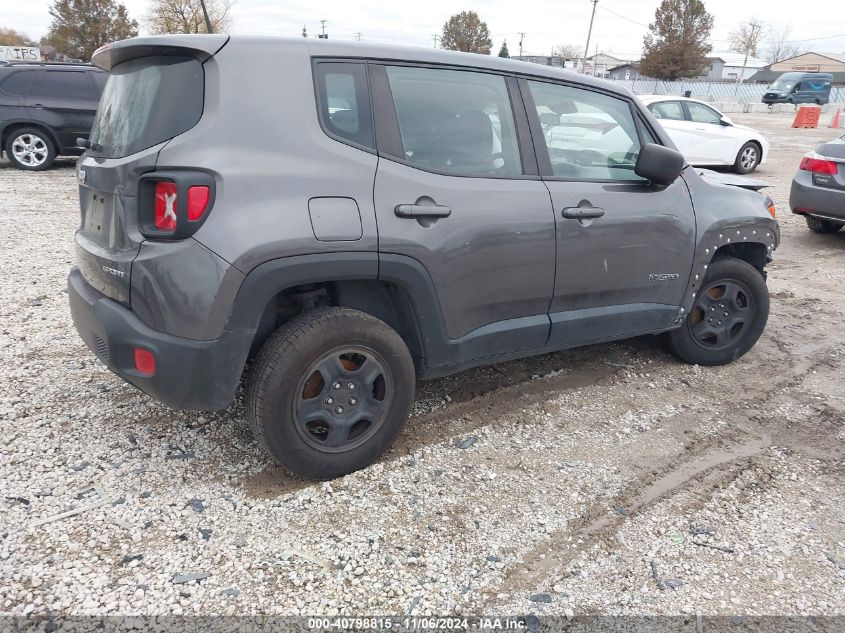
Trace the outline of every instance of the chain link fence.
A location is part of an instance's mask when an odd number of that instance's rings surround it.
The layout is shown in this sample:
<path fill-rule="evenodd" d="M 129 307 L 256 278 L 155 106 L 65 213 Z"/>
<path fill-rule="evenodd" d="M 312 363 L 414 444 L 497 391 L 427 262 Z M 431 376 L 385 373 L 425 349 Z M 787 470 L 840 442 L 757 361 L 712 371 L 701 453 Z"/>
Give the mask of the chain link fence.
<path fill-rule="evenodd" d="M 635 80 L 612 80 L 615 84 L 623 86 L 636 94 L 672 95 L 683 96 L 687 90 L 691 93 L 691 97 L 705 101 L 722 102 L 761 103 L 762 96 L 768 89 L 768 84 L 739 84 L 732 82 L 677 81 L 672 82 L 652 79 L 637 79 Z M 830 94 L 829 103 L 845 103 L 845 87 L 833 87 Z"/>

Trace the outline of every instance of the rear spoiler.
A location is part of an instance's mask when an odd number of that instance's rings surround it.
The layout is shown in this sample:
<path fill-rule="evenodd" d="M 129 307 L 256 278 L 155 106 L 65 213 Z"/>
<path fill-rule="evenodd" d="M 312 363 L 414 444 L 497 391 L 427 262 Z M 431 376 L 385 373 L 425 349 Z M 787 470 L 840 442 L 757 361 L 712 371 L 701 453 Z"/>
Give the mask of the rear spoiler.
<path fill-rule="evenodd" d="M 151 56 L 189 56 L 194 57 L 203 62 L 217 53 L 229 41 L 229 35 L 223 34 L 199 34 L 195 35 L 165 35 L 134 38 L 104 45 L 95 51 L 91 61 L 97 67 L 109 72 L 117 64 L 133 59 Z"/>

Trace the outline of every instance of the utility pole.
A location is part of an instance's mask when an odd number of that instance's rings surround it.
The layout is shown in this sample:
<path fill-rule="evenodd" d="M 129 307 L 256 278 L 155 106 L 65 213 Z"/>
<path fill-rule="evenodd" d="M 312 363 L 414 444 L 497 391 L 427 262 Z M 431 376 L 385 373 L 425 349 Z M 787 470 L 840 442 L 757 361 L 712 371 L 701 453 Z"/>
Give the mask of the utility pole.
<path fill-rule="evenodd" d="M 520 59 L 522 58 L 523 54 L 523 40 L 526 33 L 520 31 L 519 36 L 520 34 L 519 47 L 519 55 Z"/>
<path fill-rule="evenodd" d="M 357 41 L 361 41 L 363 37 L 363 33 L 359 32 L 355 32 L 355 37 Z"/>
<path fill-rule="evenodd" d="M 592 67 L 592 76 L 595 78 L 598 65 L 598 44 L 597 42 L 595 48 L 594 61 Z"/>
<path fill-rule="evenodd" d="M 434 48 L 437 48 L 437 44 L 438 40 L 440 37 L 438 34 L 434 34 L 433 37 L 434 44 Z"/>
<path fill-rule="evenodd" d="M 323 19 L 324 20 L 320 20 L 321 23 L 322 35 L 326 36 L 325 35 L 325 27 L 327 20 Z"/>
<path fill-rule="evenodd" d="M 737 84 L 735 88 L 735 94 L 738 94 L 739 88 L 739 84 L 743 81 L 750 49 L 752 45 L 756 44 L 755 32 L 758 27 L 762 29 L 762 24 L 758 24 L 755 22 L 751 22 L 751 32 L 745 43 L 745 55 L 742 70 L 737 80 Z"/>
<path fill-rule="evenodd" d="M 204 0 L 200 0 L 201 6 L 202 8 L 207 29 L 207 33 L 211 34 L 213 31 L 212 25 L 209 16 Z"/>
<path fill-rule="evenodd" d="M 589 52 L 589 47 L 596 9 L 596 6 L 599 0 L 590 0 L 593 5 L 591 17 L 588 31 L 587 42 L 585 48 L 585 50 L 582 71 L 582 74 L 586 74 L 586 65 L 587 59 Z"/>

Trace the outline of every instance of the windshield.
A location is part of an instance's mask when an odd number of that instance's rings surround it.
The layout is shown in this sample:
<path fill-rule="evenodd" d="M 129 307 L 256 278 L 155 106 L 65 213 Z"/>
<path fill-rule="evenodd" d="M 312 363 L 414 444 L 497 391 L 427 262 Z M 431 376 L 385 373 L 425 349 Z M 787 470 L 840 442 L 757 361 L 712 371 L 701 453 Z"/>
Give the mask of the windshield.
<path fill-rule="evenodd" d="M 204 79 L 202 65 L 194 58 L 169 56 L 165 57 L 149 57 L 128 61 L 118 65 L 112 70 L 101 99 L 90 137 L 96 154 L 111 158 L 124 157 L 167 140 L 192 128 L 199 120 L 202 114 L 204 95 Z"/>
<path fill-rule="evenodd" d="M 779 78 L 771 85 L 771 89 L 775 90 L 784 91 L 790 91 L 795 85 L 798 82 L 794 79 Z"/>

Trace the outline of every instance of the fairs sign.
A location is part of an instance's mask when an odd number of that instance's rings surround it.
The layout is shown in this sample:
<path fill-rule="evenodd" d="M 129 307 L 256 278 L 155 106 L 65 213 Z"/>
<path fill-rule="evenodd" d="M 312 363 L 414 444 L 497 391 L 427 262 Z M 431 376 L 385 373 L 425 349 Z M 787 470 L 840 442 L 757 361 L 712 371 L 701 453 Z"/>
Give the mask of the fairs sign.
<path fill-rule="evenodd" d="M 0 60 L 34 61 L 41 61 L 40 49 L 37 47 L 13 46 L 0 46 Z"/>

